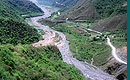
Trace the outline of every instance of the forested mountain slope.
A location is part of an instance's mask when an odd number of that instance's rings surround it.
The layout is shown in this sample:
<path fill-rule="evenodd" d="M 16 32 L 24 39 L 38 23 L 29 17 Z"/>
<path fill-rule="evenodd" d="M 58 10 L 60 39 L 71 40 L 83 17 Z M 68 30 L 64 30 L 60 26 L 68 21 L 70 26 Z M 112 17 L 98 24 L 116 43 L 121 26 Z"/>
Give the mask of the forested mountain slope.
<path fill-rule="evenodd" d="M 81 73 L 74 67 L 63 62 L 59 50 L 54 46 L 40 47 L 36 48 L 31 45 L 34 41 L 35 42 L 39 41 L 40 37 L 41 37 L 37 30 L 34 28 L 28 25 L 24 20 L 25 16 L 22 15 L 29 15 L 29 17 L 33 15 L 35 12 L 35 16 L 40 13 L 44 14 L 43 13 L 40 8 L 39 8 L 34 4 L 33 3 L 26 0 L 0 0 L 0 80 L 45 80 L 61 80 L 59 79 L 68 80 L 81 80 L 79 79 L 85 80 Z"/>
<path fill-rule="evenodd" d="M 39 8 L 34 4 L 26 0 L 1 0 L 0 3 L 0 36 L 1 34 L 0 39 L 0 43 L 3 44 L 9 43 L 14 44 L 22 43 L 22 44 L 35 42 L 39 40 L 40 35 L 36 32 L 38 31 L 28 25 L 24 22 L 24 17 L 23 19 L 22 14 L 27 14 L 38 13 L 42 13 L 42 10 Z"/>
<path fill-rule="evenodd" d="M 18 20 L 22 19 L 21 16 L 21 15 L 30 14 L 38 13 L 42 13 L 42 10 L 35 5 L 36 4 L 29 2 L 31 1 L 25 0 L 1 0 L 0 3 L 0 17 L 2 17 L 6 18 L 4 17 L 11 18 Z"/>

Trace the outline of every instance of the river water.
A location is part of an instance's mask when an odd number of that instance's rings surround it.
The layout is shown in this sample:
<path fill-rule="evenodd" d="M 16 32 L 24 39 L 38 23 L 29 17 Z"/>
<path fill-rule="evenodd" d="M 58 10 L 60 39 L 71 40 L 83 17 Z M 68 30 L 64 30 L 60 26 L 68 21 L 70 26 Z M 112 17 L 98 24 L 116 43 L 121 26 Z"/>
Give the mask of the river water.
<path fill-rule="evenodd" d="M 80 61 L 73 57 L 72 52 L 70 50 L 68 42 L 66 39 L 66 36 L 62 33 L 54 30 L 50 28 L 49 27 L 49 26 L 42 25 L 39 23 L 37 21 L 42 18 L 46 18 L 50 16 L 51 16 L 52 13 L 57 11 L 60 9 L 51 6 L 47 6 L 39 4 L 37 1 L 38 0 L 29 0 L 32 1 L 34 3 L 40 8 L 44 11 L 44 15 L 42 16 L 35 17 L 31 18 L 31 21 L 28 21 L 28 25 L 29 24 L 32 26 L 38 26 L 35 28 L 40 29 L 42 29 L 46 32 L 53 32 L 58 34 L 62 39 L 62 41 L 63 45 L 59 47 L 58 47 L 60 52 L 61 52 L 62 57 L 63 61 L 67 63 L 68 64 L 74 65 L 77 69 L 79 69 L 85 78 L 91 78 L 93 80 L 116 80 L 114 77 L 104 72 L 100 69 L 95 66 L 92 65 L 86 62 L 84 62 Z"/>

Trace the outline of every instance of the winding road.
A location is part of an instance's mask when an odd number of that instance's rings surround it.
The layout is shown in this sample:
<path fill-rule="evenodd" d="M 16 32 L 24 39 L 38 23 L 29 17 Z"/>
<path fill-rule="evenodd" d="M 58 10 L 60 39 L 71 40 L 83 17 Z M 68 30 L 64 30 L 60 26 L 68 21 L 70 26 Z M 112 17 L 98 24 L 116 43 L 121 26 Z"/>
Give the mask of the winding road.
<path fill-rule="evenodd" d="M 128 65 L 126 64 L 128 63 L 122 60 L 118 57 L 116 48 L 113 46 L 109 37 L 107 37 L 107 44 L 111 47 L 112 51 L 112 55 L 116 60 L 117 61 L 120 63 Z M 102 33 L 101 32 L 90 29 L 88 29 L 86 30 L 92 31 L 98 34 L 102 35 Z"/>
<path fill-rule="evenodd" d="M 49 36 L 51 33 L 56 34 L 58 34 L 61 38 L 62 39 L 58 42 L 54 42 L 54 45 L 56 45 L 61 53 L 63 61 L 67 63 L 67 64 L 71 64 L 75 66 L 78 70 L 79 69 L 86 79 L 87 78 L 91 78 L 93 80 L 117 80 L 114 78 L 115 77 L 104 72 L 100 69 L 95 66 L 92 65 L 86 62 L 84 62 L 80 61 L 73 57 L 72 52 L 70 50 L 68 42 L 66 39 L 66 36 L 62 33 L 54 30 L 48 27 L 49 26 L 42 25 L 39 23 L 37 21 L 42 18 L 46 18 L 50 16 L 51 16 L 52 13 L 57 11 L 60 9 L 49 6 L 41 5 L 36 1 L 38 0 L 29 0 L 32 1 L 34 3 L 44 11 L 44 15 L 42 16 L 35 17 L 31 18 L 31 21 L 28 21 L 28 25 L 29 24 L 32 26 L 38 26 L 34 28 L 45 30 L 44 31 L 47 33 L 45 34 L 47 37 L 44 37 L 44 39 L 48 37 L 49 37 Z M 38 42 L 39 44 L 37 46 L 42 44 L 43 43 L 47 41 L 44 40 L 42 40 Z M 52 38 L 54 37 L 51 37 L 47 39 L 54 41 L 53 40 Z M 49 35 L 47 36 L 48 33 Z M 37 44 L 37 43 L 33 43 L 36 44 Z M 100 33 L 99 31 L 98 33 Z"/>
<path fill-rule="evenodd" d="M 109 37 L 107 37 L 107 42 L 109 46 L 110 46 L 112 50 L 112 54 L 115 59 L 119 62 L 123 64 L 127 64 L 128 63 L 124 61 L 119 58 L 116 52 L 116 49 L 112 44 Z"/>

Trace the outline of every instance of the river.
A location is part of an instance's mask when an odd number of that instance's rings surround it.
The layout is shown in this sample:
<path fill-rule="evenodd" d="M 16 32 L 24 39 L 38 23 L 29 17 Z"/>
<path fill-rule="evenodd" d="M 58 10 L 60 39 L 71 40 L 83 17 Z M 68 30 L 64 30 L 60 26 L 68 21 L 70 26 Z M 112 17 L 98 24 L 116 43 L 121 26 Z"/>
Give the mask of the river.
<path fill-rule="evenodd" d="M 42 18 L 46 18 L 50 16 L 51 16 L 52 13 L 58 11 L 59 9 L 54 7 L 42 5 L 37 2 L 37 0 L 29 0 L 32 1 L 34 3 L 40 8 L 44 11 L 44 15 L 42 16 L 35 17 L 31 18 L 31 21 L 28 21 L 28 25 L 29 24 L 32 26 L 38 26 L 35 28 L 39 29 L 43 29 L 46 33 L 46 34 L 52 32 L 56 33 L 63 39 L 61 40 L 63 44 L 60 46 L 58 46 L 58 48 L 61 53 L 63 61 L 67 63 L 68 64 L 74 65 L 77 69 L 79 69 L 85 78 L 91 78 L 93 80 L 117 80 L 113 77 L 115 76 L 112 76 L 104 72 L 100 69 L 95 66 L 92 65 L 86 62 L 84 62 L 80 61 L 73 57 L 72 52 L 70 50 L 68 42 L 66 39 L 66 36 L 62 33 L 54 30 L 50 28 L 49 27 L 49 26 L 42 25 L 39 23 L 37 21 Z"/>

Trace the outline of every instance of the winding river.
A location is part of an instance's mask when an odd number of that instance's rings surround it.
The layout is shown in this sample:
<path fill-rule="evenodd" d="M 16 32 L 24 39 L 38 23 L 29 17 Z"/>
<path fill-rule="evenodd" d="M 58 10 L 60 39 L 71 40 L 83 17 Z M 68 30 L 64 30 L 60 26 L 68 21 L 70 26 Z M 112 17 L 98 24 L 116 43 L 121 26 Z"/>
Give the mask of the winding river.
<path fill-rule="evenodd" d="M 48 27 L 49 26 L 42 25 L 39 23 L 37 21 L 42 18 L 46 18 L 50 16 L 51 16 L 52 13 L 57 11 L 60 9 L 49 6 L 42 5 L 37 2 L 37 0 L 29 0 L 32 1 L 34 3 L 44 11 L 44 15 L 42 16 L 35 17 L 31 18 L 31 21 L 28 21 L 28 25 L 29 24 L 32 26 L 38 26 L 35 28 L 39 29 L 43 29 L 46 33 L 46 34 L 52 32 L 57 33 L 62 39 L 62 43 L 64 43 L 60 46 L 58 46 L 59 49 L 61 53 L 63 61 L 67 63 L 67 64 L 71 64 L 73 65 L 78 69 L 79 69 L 85 78 L 91 78 L 93 80 L 117 80 L 113 77 L 115 76 L 112 76 L 104 72 L 100 69 L 95 66 L 92 65 L 86 62 L 84 62 L 80 61 L 73 57 L 72 52 L 70 50 L 68 42 L 66 39 L 66 36 L 62 33 L 54 30 Z"/>

